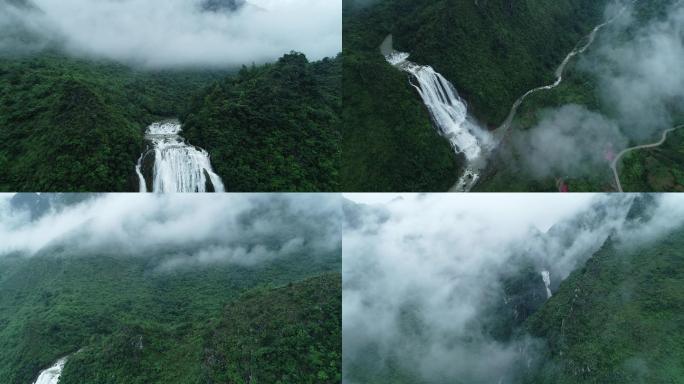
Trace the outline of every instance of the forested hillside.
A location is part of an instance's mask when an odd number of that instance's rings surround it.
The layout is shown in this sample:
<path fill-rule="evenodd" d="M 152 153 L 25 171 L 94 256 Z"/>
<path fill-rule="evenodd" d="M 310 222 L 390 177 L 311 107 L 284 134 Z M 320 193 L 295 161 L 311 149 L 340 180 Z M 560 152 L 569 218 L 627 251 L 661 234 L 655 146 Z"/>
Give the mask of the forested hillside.
<path fill-rule="evenodd" d="M 682 252 L 684 245 L 684 229 L 680 228 L 664 237 L 629 245 L 610 240 L 582 267 L 561 284 L 557 292 L 524 325 L 534 335 L 543 339 L 548 349 L 543 364 L 524 381 L 527 383 L 678 383 L 684 375 L 684 347 L 680 341 L 684 338 L 684 331 L 680 325 L 684 320 L 684 258 Z M 650 209 L 636 205 L 632 212 L 634 221 L 645 221 Z"/>
<path fill-rule="evenodd" d="M 675 0 L 634 1 L 617 22 L 599 33 L 594 44 L 580 56 L 569 62 L 561 84 L 556 88 L 532 95 L 521 105 L 508 138 L 492 159 L 487 173 L 476 189 L 480 191 L 535 191 L 552 192 L 558 190 L 557 182 L 560 177 L 572 192 L 616 191 L 617 187 L 610 162 L 620 149 L 659 142 L 664 131 L 684 123 L 684 114 L 678 91 L 669 91 L 661 84 L 652 84 L 659 81 L 658 68 L 664 57 L 675 57 L 680 53 L 659 41 L 672 42 L 674 46 L 681 46 L 681 38 L 676 31 L 682 3 Z M 623 190 L 627 192 L 667 192 L 683 190 L 684 186 L 681 151 L 682 131 L 678 130 L 669 133 L 663 145 L 629 152 L 616 164 Z M 618 134 L 611 138 L 607 148 L 593 148 L 581 139 L 595 133 L 597 141 L 606 140 L 600 137 L 611 128 L 600 125 L 587 130 L 580 119 L 559 119 L 540 128 L 540 122 L 569 105 L 578 106 L 586 111 L 586 116 L 599 114 L 617 126 Z M 548 131 L 549 141 L 563 142 L 563 137 L 569 138 L 565 147 L 573 149 L 563 156 L 546 156 L 547 163 L 561 169 L 550 171 L 530 170 L 530 153 L 544 151 L 528 141 L 543 129 Z M 666 83 L 679 84 L 680 77 L 667 75 Z M 619 87 L 628 84 L 639 89 L 652 89 L 649 93 Z M 558 126 L 565 121 L 570 121 L 568 130 Z M 585 164 L 587 159 L 597 157 L 593 164 Z M 634 56 L 627 58 L 624 52 L 634 52 Z"/>
<path fill-rule="evenodd" d="M 310 63 L 303 54 L 291 53 L 279 59 L 276 63 L 258 67 L 244 67 L 235 77 L 228 77 L 195 96 L 187 114 L 183 119 L 185 135 L 190 142 L 205 149 L 210 153 L 215 170 L 225 182 L 228 191 L 339 191 L 340 117 L 341 57 Z"/>
<path fill-rule="evenodd" d="M 160 119 L 181 117 L 187 125 L 184 129 L 190 142 L 208 150 L 212 156 L 212 163 L 230 190 L 255 191 L 327 191 L 337 189 L 339 168 L 339 129 L 341 61 L 333 58 L 310 64 L 302 54 L 291 53 L 275 63 L 243 69 L 237 74 L 215 70 L 139 70 L 109 61 L 77 60 L 54 54 L 44 54 L 0 59 L 0 191 L 137 191 L 138 181 L 134 169 L 138 158 L 145 148 L 144 132 L 147 125 Z"/>
<path fill-rule="evenodd" d="M 560 221 L 545 230 L 530 229 L 518 243 L 509 244 L 493 254 L 480 253 L 480 245 L 472 245 L 472 254 L 451 252 L 455 242 L 450 237 L 444 249 L 428 230 L 416 231 L 413 239 L 402 234 L 396 244 L 410 248 L 412 239 L 428 240 L 412 252 L 421 254 L 413 268 L 405 267 L 397 257 L 391 265 L 401 272 L 390 282 L 385 282 L 386 277 L 374 272 L 385 260 L 400 251 L 395 247 L 387 247 L 387 254 L 378 246 L 368 244 L 392 231 L 403 231 L 418 213 L 401 206 L 401 219 L 391 210 L 405 200 L 381 206 L 348 205 L 345 209 L 349 248 L 362 252 L 345 251 L 345 263 L 360 265 L 364 271 L 352 270 L 345 281 L 345 306 L 351 327 L 345 328 L 345 379 L 354 384 L 465 383 L 545 384 L 558 383 L 679 383 L 684 375 L 684 331 L 680 325 L 684 319 L 684 231 L 678 197 L 655 195 L 624 196 L 613 194 L 577 214 Z M 441 256 L 429 260 L 440 265 L 431 275 L 421 270 L 428 253 Z M 447 304 L 431 306 L 445 286 Z M 438 263 L 442 257 L 453 260 L 464 269 Z M 470 223 L 481 233 L 493 229 L 487 225 Z M 365 329 L 358 324 L 377 324 L 383 327 Z M 498 211 L 493 217 L 506 221 L 506 214 Z M 395 281 L 403 277 L 411 282 L 405 285 Z M 424 286 L 444 277 L 438 285 Z M 469 289 L 475 289 L 478 295 L 471 297 Z M 502 264 L 491 261 L 501 257 Z M 461 220 L 468 215 L 455 215 Z M 387 307 L 396 309 L 388 314 Z"/>
<path fill-rule="evenodd" d="M 296 382 L 309 383 L 339 383 L 341 340 L 340 336 L 341 294 L 338 258 L 303 255 L 256 267 L 231 266 L 160 271 L 154 268 L 155 260 L 147 257 L 73 256 L 67 253 L 60 256 L 46 255 L 29 259 L 3 257 L 0 261 L 0 362 L 0 382 L 18 384 L 33 382 L 38 373 L 62 357 L 70 355 L 59 383 L 208 383 L 212 382 L 251 383 Z M 251 333 L 233 334 L 235 325 Z"/>
<path fill-rule="evenodd" d="M 5 57 L 0 60 L 0 191 L 133 191 L 137 186 L 134 170 L 136 161 L 144 147 L 143 135 L 146 125 L 157 119 L 177 116 L 185 111 L 190 96 L 227 73 L 214 71 L 165 71 L 155 72 L 136 70 L 114 62 L 71 59 L 59 54 L 41 54 L 21 57 Z"/>
<path fill-rule="evenodd" d="M 343 91 L 345 121 L 352 122 L 344 126 L 343 183 L 350 190 L 444 190 L 451 186 L 458 176 L 457 160 L 446 142 L 435 132 L 426 132 L 429 122 L 428 115 L 406 76 L 385 62 L 378 49 L 385 36 L 393 34 L 396 49 L 410 53 L 413 62 L 432 66 L 454 84 L 469 105 L 470 112 L 486 126 L 495 127 L 504 120 L 515 99 L 528 90 L 551 81 L 556 68 L 571 49 L 603 16 L 604 1 L 575 0 L 514 2 L 506 0 L 480 1 L 441 0 L 431 1 L 384 0 L 370 2 L 345 0 L 344 15 L 344 39 L 345 81 Z"/>

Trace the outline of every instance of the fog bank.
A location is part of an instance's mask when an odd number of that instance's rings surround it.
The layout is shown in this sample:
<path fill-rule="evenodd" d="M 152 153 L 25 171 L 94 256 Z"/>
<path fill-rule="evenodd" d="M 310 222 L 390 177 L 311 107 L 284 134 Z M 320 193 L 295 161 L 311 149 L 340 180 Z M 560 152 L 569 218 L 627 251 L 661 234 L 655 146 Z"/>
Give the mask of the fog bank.
<path fill-rule="evenodd" d="M 195 195 L 173 194 L 160 195 L 107 194 L 61 206 L 54 204 L 40 215 L 31 215 L 27 207 L 36 204 L 30 199 L 23 207 L 17 207 L 7 195 L 0 199 L 0 257 L 15 255 L 25 257 L 63 255 L 120 255 L 157 258 L 161 268 L 222 263 L 252 265 L 282 257 L 305 254 L 322 255 L 338 252 L 341 245 L 339 196 L 322 194 L 283 194 Z"/>
<path fill-rule="evenodd" d="M 185 66 L 206 66 L 223 67 L 272 61 L 293 50 L 304 53 L 313 60 L 336 55 L 341 49 L 341 0 L 250 0 L 236 10 L 231 10 L 235 2 L 213 0 L 210 7 L 203 0 L 169 0 L 163 1 L 131 0 L 31 0 L 34 6 L 18 7 L 6 2 L 0 3 L 0 30 L 11 32 L 0 38 L 0 50 L 26 49 L 28 44 L 37 50 L 51 43 L 61 47 L 70 54 L 82 57 L 99 57 L 147 67 L 158 68 Z"/>
<path fill-rule="evenodd" d="M 611 161 L 618 152 L 630 146 L 657 142 L 664 131 L 682 122 L 677 120 L 684 112 L 684 9 L 684 2 L 676 1 L 669 6 L 662 6 L 664 16 L 648 19 L 638 12 L 651 5 L 646 1 L 609 3 L 606 12 L 606 19 L 622 6 L 626 10 L 611 24 L 601 30 L 593 46 L 568 70 L 580 73 L 596 85 L 596 89 L 586 88 L 595 95 L 592 108 L 571 104 L 541 111 L 537 125 L 516 134 L 511 150 L 520 158 L 523 167 L 536 177 L 579 177 L 596 175 L 598 170 L 608 170 Z"/>
<path fill-rule="evenodd" d="M 428 384 L 450 382 L 456 378 L 463 383 L 515 383 L 517 377 L 533 367 L 544 344 L 522 333 L 506 339 L 491 334 L 491 325 L 520 321 L 506 316 L 510 313 L 519 314 L 506 292 L 503 281 L 508 278 L 521 283 L 513 286 L 530 286 L 546 298 L 542 271 L 550 277 L 550 287 L 553 291 L 568 275 L 581 266 L 610 239 L 618 246 L 627 247 L 643 244 L 684 225 L 684 197 L 673 195 L 646 197 L 634 195 L 536 194 L 401 195 L 381 202 L 375 196 L 346 194 L 353 202 L 346 202 L 343 242 L 343 299 L 344 383 L 359 384 L 370 375 L 409 374 L 415 381 Z M 646 212 L 636 219 L 630 215 L 638 204 Z"/>

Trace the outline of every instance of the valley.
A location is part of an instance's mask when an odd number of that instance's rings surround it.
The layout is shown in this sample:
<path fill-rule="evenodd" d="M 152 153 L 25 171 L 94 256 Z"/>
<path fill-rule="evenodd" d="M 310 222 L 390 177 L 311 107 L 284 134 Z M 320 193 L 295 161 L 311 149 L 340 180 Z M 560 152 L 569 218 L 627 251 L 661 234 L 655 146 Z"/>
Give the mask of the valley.
<path fill-rule="evenodd" d="M 336 219 L 328 207 L 334 197 L 310 197 L 306 211 L 297 211 L 296 205 L 304 202 L 297 197 L 209 195 L 205 198 L 135 194 L 121 195 L 19 195 L 10 200 L 11 211 L 0 201 L 0 329 L 0 382 L 8 383 L 65 384 L 89 382 L 96 383 L 278 382 L 329 383 L 340 382 L 341 350 L 341 287 L 339 234 L 335 233 Z M 42 247 L 31 248 L 48 237 L 49 226 L 63 227 L 78 219 L 88 224 L 70 225 L 71 231 L 60 233 Z M 34 209 L 31 220 L 23 216 L 28 206 Z M 27 231 L 32 233 L 31 244 L 23 243 Z M 112 235 L 139 232 L 140 237 Z M 121 228 L 115 231 L 102 230 L 111 225 Z M 288 221 L 288 230 L 282 229 L 283 220 Z M 113 203 L 120 207 L 110 212 Z"/>
<path fill-rule="evenodd" d="M 683 375 L 681 331 L 684 273 L 681 254 L 684 238 L 684 223 L 678 195 L 638 194 L 593 194 L 572 198 L 562 195 L 550 195 L 535 202 L 542 207 L 537 213 L 515 207 L 533 195 L 461 195 L 460 199 L 448 194 L 404 195 L 399 199 L 388 197 L 385 203 L 363 203 L 364 198 L 350 194 L 345 206 L 343 305 L 345 309 L 343 374 L 345 383 L 501 383 L 508 384 L 640 382 L 678 382 Z M 498 209 L 487 211 L 485 204 L 498 204 Z"/>
<path fill-rule="evenodd" d="M 340 31 L 327 20 L 340 18 L 334 8 L 322 2 L 308 8 L 321 12 L 313 23 L 295 25 L 281 22 L 276 15 L 300 15 L 301 3 L 262 3 L 258 1 L 214 1 L 192 0 L 160 6 L 133 1 L 80 5 L 72 2 L 61 8 L 46 0 L 24 0 L 0 3 L 0 28 L 9 32 L 0 42 L 0 192 L 140 192 L 140 175 L 144 173 L 146 190 L 155 192 L 254 191 L 327 191 L 338 190 L 341 93 Z M 151 123 L 174 120 L 182 125 L 185 143 L 202 150 L 187 152 L 185 159 L 175 164 L 212 160 L 211 168 L 203 164 L 195 175 L 163 175 L 164 183 L 155 185 L 150 169 L 156 168 L 155 156 L 140 156 L 149 150 L 145 135 Z M 300 40 L 301 28 L 321 31 L 316 41 Z M 168 169 L 169 161 L 163 161 L 159 169 Z M 208 176 L 212 186 L 200 185 Z"/>
<path fill-rule="evenodd" d="M 681 2 L 664 0 L 656 2 L 631 1 L 615 5 L 609 2 L 592 2 L 580 10 L 567 11 L 577 17 L 566 20 L 562 11 L 578 4 L 554 4 L 552 9 L 543 4 L 507 4 L 503 1 L 473 3 L 453 1 L 405 4 L 400 1 L 379 1 L 367 6 L 364 2 L 347 1 L 345 9 L 345 53 L 349 58 L 349 70 L 361 74 L 376 66 L 378 45 L 389 34 L 398 51 L 411 52 L 412 62 L 433 69 L 462 101 L 451 109 L 470 123 L 457 130 L 457 137 L 472 131 L 471 125 L 493 137 L 486 153 L 475 161 L 468 154 L 469 145 L 462 142 L 449 157 L 438 143 L 440 137 L 453 145 L 454 132 L 445 133 L 432 104 L 425 102 L 425 94 L 431 88 L 424 83 L 414 84 L 416 73 L 409 74 L 403 85 L 385 83 L 384 95 L 403 95 L 426 103 L 414 107 L 413 117 L 422 123 L 406 119 L 388 124 L 394 112 L 381 112 L 386 107 L 359 104 L 379 88 L 371 86 L 361 90 L 354 74 L 345 86 L 345 116 L 366 125 L 363 132 L 347 126 L 344 141 L 354 143 L 348 165 L 354 168 L 355 176 L 347 179 L 351 190 L 450 191 L 522 192 L 583 191 L 609 191 L 623 188 L 615 184 L 611 164 L 617 152 L 651 142 L 681 119 L 678 91 L 652 89 L 649 81 L 660 82 L 659 74 L 634 74 L 653 62 L 639 57 L 639 52 L 649 48 L 656 57 L 670 55 L 668 48 L 657 46 L 657 38 L 671 39 L 675 52 L 678 44 L 676 28 Z M 390 159 L 398 147 L 408 160 L 419 155 L 421 163 L 414 162 L 411 172 L 398 160 L 392 165 L 375 162 L 362 164 L 363 154 L 356 152 L 364 136 L 393 130 L 392 141 L 373 141 L 375 158 Z M 659 169 L 645 176 L 643 168 L 626 167 L 621 171 L 626 175 L 637 171 L 652 184 L 627 190 L 671 191 L 672 185 L 658 187 L 651 181 L 666 171 Z M 627 108 L 639 98 L 653 111 L 657 127 L 628 115 L 637 108 Z M 436 136 L 430 148 L 417 149 L 426 142 L 410 133 L 424 127 L 422 122 L 432 125 Z M 620 60 L 619 53 L 631 54 L 635 62 L 622 62 L 618 72 L 608 70 L 611 61 Z M 392 184 L 387 183 L 387 176 L 405 173 Z M 412 186 L 414 181 L 434 180 L 419 187 Z M 522 20 L 536 20 L 542 13 L 547 19 L 523 24 Z M 630 98 L 619 87 L 633 87 Z M 650 96 L 642 96 L 638 87 L 647 88 Z M 679 171 L 672 171 L 668 179 L 678 178 Z M 384 166 L 386 176 L 375 177 Z M 445 169 L 452 169 L 453 176 L 444 175 Z M 671 152 L 661 156 L 670 159 L 676 154 Z M 568 112 L 572 107 L 578 110 L 571 116 Z M 364 175 L 374 175 L 376 183 Z M 546 25 L 553 18 L 555 26 Z M 672 81 L 679 83 L 678 74 Z"/>

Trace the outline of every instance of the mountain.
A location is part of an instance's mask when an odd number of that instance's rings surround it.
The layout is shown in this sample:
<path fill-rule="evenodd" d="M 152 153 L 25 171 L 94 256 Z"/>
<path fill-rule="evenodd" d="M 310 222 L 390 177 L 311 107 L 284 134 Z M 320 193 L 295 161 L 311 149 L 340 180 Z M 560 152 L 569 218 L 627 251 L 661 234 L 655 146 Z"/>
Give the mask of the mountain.
<path fill-rule="evenodd" d="M 610 382 L 638 383 L 647 382 L 655 383 L 678 382 L 684 375 L 684 348 L 680 342 L 684 335 L 679 325 L 684 319 L 684 259 L 680 253 L 684 243 L 684 230 L 680 229 L 653 243 L 629 249 L 620 248 L 609 242 L 582 267 L 571 275 L 548 302 L 526 322 L 526 326 L 534 335 L 544 339 L 549 348 L 548 359 L 539 371 L 532 374 L 526 383 L 587 383 Z"/>
<path fill-rule="evenodd" d="M 555 69 L 576 43 L 602 19 L 604 1 L 566 0 L 551 2 L 540 0 L 523 2 L 506 0 L 473 1 L 445 0 L 434 1 L 382 0 L 371 2 L 350 0 L 344 2 L 343 14 L 345 75 L 343 90 L 345 128 L 343 135 L 343 184 L 346 190 L 400 190 L 443 191 L 452 186 L 458 177 L 461 160 L 454 154 L 448 143 L 431 128 L 428 114 L 407 77 L 388 64 L 380 54 L 379 47 L 386 35 L 393 34 L 395 49 L 411 54 L 411 60 L 419 64 L 432 66 L 454 84 L 461 95 L 468 103 L 469 111 L 485 126 L 494 127 L 503 122 L 514 101 L 529 89 L 552 81 Z"/>
<path fill-rule="evenodd" d="M 509 264 L 518 268 L 509 269 L 501 281 L 506 297 L 502 303 L 486 314 L 486 318 L 498 320 L 488 324 L 497 340 L 510 340 L 528 333 L 543 343 L 536 357 L 530 351 L 522 353 L 533 363 L 513 382 L 529 384 L 552 383 L 608 383 L 677 382 L 684 374 L 684 349 L 678 342 L 684 335 L 677 325 L 683 320 L 684 297 L 681 293 L 684 286 L 684 262 L 680 250 L 684 244 L 684 228 L 680 227 L 673 232 L 633 244 L 625 244 L 618 233 L 611 233 L 598 250 L 589 253 L 567 278 L 561 279 L 556 275 L 556 284 L 552 285 L 553 296 L 547 299 L 538 272 L 539 266 L 515 262 Z M 653 219 L 658 197 L 646 194 L 636 196 L 631 202 L 623 203 L 625 223 L 622 227 L 647 232 L 647 223 Z M 544 235 L 548 238 L 561 238 L 566 250 L 578 246 L 566 241 L 584 231 L 595 231 L 597 221 L 613 220 L 599 213 L 590 212 L 555 226 Z"/>
<path fill-rule="evenodd" d="M 655 128 L 664 121 L 672 120 L 672 127 L 684 122 L 684 114 L 681 107 L 681 95 L 669 94 L 636 95 L 635 105 L 645 105 L 652 99 L 663 99 L 667 105 L 647 108 L 654 111 L 649 120 L 639 126 L 631 116 L 625 117 L 619 105 L 627 103 L 633 92 L 625 90 L 617 91 L 610 86 L 612 79 L 620 78 L 621 84 L 632 83 L 642 87 L 651 87 L 652 78 L 643 74 L 635 75 L 623 67 L 639 66 L 634 57 L 624 61 L 612 54 L 636 49 L 637 53 L 645 50 L 640 44 L 651 48 L 649 63 L 642 66 L 646 75 L 656 73 L 658 56 L 669 56 L 673 52 L 670 48 L 657 49 L 658 44 L 649 42 L 652 31 L 661 31 L 662 35 L 654 37 L 655 41 L 677 37 L 677 32 L 669 31 L 662 23 L 676 13 L 677 0 L 630 1 L 631 6 L 618 23 L 601 31 L 588 50 L 568 64 L 562 82 L 558 87 L 531 95 L 521 106 L 515 119 L 506 147 L 493 155 L 487 173 L 476 188 L 479 192 L 495 191 L 558 192 L 558 176 L 574 192 L 616 191 L 616 185 L 609 160 L 600 161 L 592 166 L 577 167 L 568 171 L 555 171 L 556 175 L 536 174 L 521 159 L 526 159 L 526 153 L 534 149 L 527 145 L 520 145 L 537 127 L 547 114 L 569 105 L 580 106 L 588 111 L 599 114 L 617 123 L 628 147 L 657 142 L 662 136 L 662 131 L 670 127 Z M 623 190 L 629 192 L 670 192 L 684 190 L 684 180 L 678 170 L 684 160 L 679 152 L 684 135 L 680 129 L 670 133 L 663 145 L 653 148 L 645 148 L 627 153 L 618 164 L 618 172 Z M 573 152 L 580 158 L 592 156 L 577 145 Z M 581 134 L 571 135 L 579 129 L 574 129 L 567 134 L 572 142 L 581 142 Z M 613 151 L 618 152 L 618 148 L 608 147 L 608 159 Z M 675 28 L 680 22 L 675 21 L 670 28 Z M 613 60 L 606 62 L 606 55 Z M 670 82 L 680 81 L 673 77 Z"/>
<path fill-rule="evenodd" d="M 214 71 L 170 71 L 152 72 L 136 70 L 114 62 L 73 59 L 57 54 L 44 53 L 36 55 L 7 57 L 0 59 L 0 139 L 0 191 L 132 191 L 138 184 L 133 170 L 144 145 L 143 134 L 146 125 L 163 117 L 179 115 L 184 109 L 190 95 L 225 74 Z"/>
<path fill-rule="evenodd" d="M 310 63 L 303 54 L 293 52 L 284 56 L 276 62 L 259 67 L 243 68 L 237 75 L 225 78 L 196 95 L 182 121 L 184 125 L 184 135 L 190 142 L 207 150 L 211 156 L 214 169 L 224 181 L 227 191 L 339 191 L 340 111 L 341 58 L 329 59 Z"/>
<path fill-rule="evenodd" d="M 254 291 L 243 296 L 236 302 L 228 306 L 218 325 L 207 337 L 207 344 L 204 350 L 204 368 L 207 382 L 225 383 L 274 383 L 278 382 L 305 383 L 339 383 L 341 379 L 341 276 L 337 274 L 327 274 L 275 289 Z"/>
<path fill-rule="evenodd" d="M 339 59 L 327 59 L 310 64 L 303 54 L 290 53 L 275 63 L 244 69 L 238 73 L 225 70 L 142 70 L 105 60 L 73 59 L 52 52 L 20 56 L 12 55 L 0 58 L 0 149 L 0 190 L 8 191 L 121 192 L 138 190 L 138 178 L 135 172 L 136 163 L 145 146 L 144 131 L 151 122 L 172 118 L 181 118 L 185 137 L 193 144 L 208 150 L 212 157 L 212 163 L 230 190 L 267 191 L 336 191 L 338 183 L 340 87 L 341 63 Z"/>
<path fill-rule="evenodd" d="M 350 311 L 351 324 L 364 311 L 375 313 L 384 326 L 377 331 L 345 329 L 345 340 L 351 339 L 345 361 L 345 380 L 351 383 L 482 383 L 497 382 L 509 384 L 575 383 L 679 383 L 684 375 L 684 348 L 681 344 L 684 297 L 684 259 L 681 250 L 684 245 L 684 231 L 679 210 L 665 209 L 669 197 L 649 194 L 620 196 L 613 193 L 596 199 L 591 205 L 560 221 L 545 232 L 532 229 L 518 240 L 503 247 L 497 263 L 490 261 L 498 256 L 478 253 L 484 261 L 449 253 L 445 256 L 464 264 L 482 262 L 483 267 L 459 270 L 447 264 L 425 279 L 449 277 L 443 285 L 448 286 L 449 280 L 482 286 L 475 300 L 462 285 L 452 288 L 453 298 L 444 310 L 428 307 L 437 293 L 419 294 L 426 291 L 418 277 L 426 274 L 417 267 L 408 290 L 398 283 L 385 283 L 379 275 L 393 272 L 363 273 L 353 268 L 345 282 L 350 297 L 363 304 Z M 355 257 L 369 260 L 361 264 L 371 271 L 376 268 L 374 239 L 386 239 L 394 227 L 405 226 L 398 215 L 388 221 L 382 208 L 345 202 L 346 230 L 351 231 L 352 244 L 368 243 Z M 469 358 L 480 354 L 493 356 L 481 364 Z M 407 275 L 415 271 L 397 263 L 396 269 Z M 464 310 L 469 318 L 465 325 L 456 325 Z M 414 215 L 406 207 L 397 210 L 402 217 Z M 428 247 L 416 247 L 418 253 L 439 252 Z M 423 239 L 428 236 L 417 229 L 410 235 Z M 382 292 L 373 285 L 390 285 Z M 409 243 L 409 236 L 402 236 L 402 241 Z M 381 257 L 393 257 L 379 250 Z"/>
<path fill-rule="evenodd" d="M 0 381 L 9 384 L 32 383 L 40 371 L 64 356 L 70 356 L 59 383 L 208 383 L 229 376 L 232 383 L 250 383 L 246 372 L 259 369 L 252 382 L 286 382 L 297 373 L 300 382 L 321 383 L 339 382 L 340 350 L 339 326 L 341 321 L 339 255 L 301 255 L 252 267 L 229 265 L 191 268 L 162 272 L 155 268 L 163 254 L 132 256 L 77 255 L 52 251 L 30 258 L 4 256 L 0 258 L 0 357 Z"/>

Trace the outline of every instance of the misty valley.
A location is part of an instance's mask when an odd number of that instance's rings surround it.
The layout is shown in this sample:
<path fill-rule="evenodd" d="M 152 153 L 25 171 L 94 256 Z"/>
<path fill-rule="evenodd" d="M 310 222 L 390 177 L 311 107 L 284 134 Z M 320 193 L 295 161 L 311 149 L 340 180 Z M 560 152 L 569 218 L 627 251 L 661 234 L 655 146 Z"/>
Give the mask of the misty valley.
<path fill-rule="evenodd" d="M 348 194 L 344 206 L 345 214 L 343 260 L 343 375 L 345 384 L 409 383 L 413 384 L 466 383 L 536 384 L 541 383 L 680 383 L 684 377 L 684 295 L 684 198 L 677 195 L 535 195 L 411 195 L 376 197 Z"/>
<path fill-rule="evenodd" d="M 0 384 L 684 384 L 684 194 L 684 180 L 684 0 L 0 0 Z"/>
<path fill-rule="evenodd" d="M 339 383 L 341 379 L 341 241 L 339 231 L 339 200 L 338 196 L 222 195 L 159 197 L 144 195 L 17 194 L 0 196 L 0 346 L 0 382 L 21 384 L 124 383 Z"/>
<path fill-rule="evenodd" d="M 345 133 L 343 137 L 342 182 L 346 191 L 361 191 L 612 192 L 679 191 L 683 188 L 681 146 L 684 120 L 683 85 L 684 37 L 680 31 L 684 16 L 684 2 L 677 0 L 526 1 L 396 0 L 348 0 L 344 2 L 344 77 L 343 88 Z"/>

